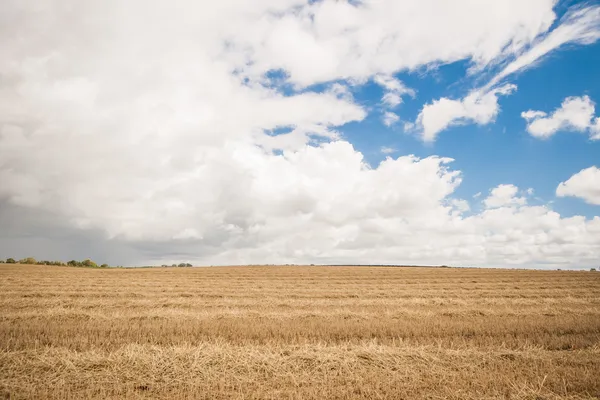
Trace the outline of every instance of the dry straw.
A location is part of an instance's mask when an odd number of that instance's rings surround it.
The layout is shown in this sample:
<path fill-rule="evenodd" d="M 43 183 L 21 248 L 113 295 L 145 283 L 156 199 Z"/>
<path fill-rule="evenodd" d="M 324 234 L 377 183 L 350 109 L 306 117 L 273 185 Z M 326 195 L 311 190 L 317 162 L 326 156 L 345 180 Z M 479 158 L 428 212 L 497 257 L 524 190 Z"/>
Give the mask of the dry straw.
<path fill-rule="evenodd" d="M 102 270 L 47 266 L 0 265 L 0 398 L 67 398 L 332 399 L 585 399 L 600 397 L 600 273 L 589 272 L 411 268 L 337 267 L 250 267 L 126 269 Z"/>

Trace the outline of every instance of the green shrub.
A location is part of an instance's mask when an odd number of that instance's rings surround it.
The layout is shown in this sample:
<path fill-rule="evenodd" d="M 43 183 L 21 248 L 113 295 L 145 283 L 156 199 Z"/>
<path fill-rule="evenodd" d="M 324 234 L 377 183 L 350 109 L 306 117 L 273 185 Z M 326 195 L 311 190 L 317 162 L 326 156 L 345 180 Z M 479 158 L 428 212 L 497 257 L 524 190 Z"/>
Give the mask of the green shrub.
<path fill-rule="evenodd" d="M 107 264 L 103 264 L 99 267 L 103 268 L 107 268 L 110 266 Z"/>
<path fill-rule="evenodd" d="M 26 264 L 33 265 L 37 264 L 37 262 L 35 258 L 31 257 L 27 257 L 27 258 L 22 259 L 18 262 L 21 264 Z"/>
<path fill-rule="evenodd" d="M 98 265 L 96 263 L 89 259 L 85 259 L 81 264 L 86 267 L 98 267 Z"/>
<path fill-rule="evenodd" d="M 7 264 L 15 264 L 16 262 L 16 260 L 12 258 L 8 258 L 6 261 Z"/>

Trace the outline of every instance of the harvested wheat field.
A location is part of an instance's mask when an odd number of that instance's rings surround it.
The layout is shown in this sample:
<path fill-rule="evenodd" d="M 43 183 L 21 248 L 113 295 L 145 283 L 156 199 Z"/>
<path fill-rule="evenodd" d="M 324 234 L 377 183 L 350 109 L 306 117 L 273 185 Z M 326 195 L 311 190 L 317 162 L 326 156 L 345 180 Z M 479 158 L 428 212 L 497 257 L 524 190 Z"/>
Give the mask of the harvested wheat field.
<path fill-rule="evenodd" d="M 586 272 L 383 267 L 236 267 L 125 269 L 93 269 L 45 266 L 0 265 L 0 392 L 6 398 L 74 398 L 321 399 L 583 399 L 600 397 L 600 273 Z"/>

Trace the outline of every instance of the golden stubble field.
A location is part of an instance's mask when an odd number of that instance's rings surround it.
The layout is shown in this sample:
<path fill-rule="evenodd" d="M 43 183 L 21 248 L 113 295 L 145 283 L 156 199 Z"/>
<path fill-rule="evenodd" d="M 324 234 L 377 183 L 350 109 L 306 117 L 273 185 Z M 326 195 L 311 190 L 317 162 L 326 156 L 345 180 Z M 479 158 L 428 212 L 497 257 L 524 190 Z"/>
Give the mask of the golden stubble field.
<path fill-rule="evenodd" d="M 600 273 L 587 272 L 369 267 L 246 267 L 115 269 L 108 270 L 44 266 L 0 265 L 0 396 L 7 398 L 64 398 L 325 399 L 587 399 L 600 397 Z"/>

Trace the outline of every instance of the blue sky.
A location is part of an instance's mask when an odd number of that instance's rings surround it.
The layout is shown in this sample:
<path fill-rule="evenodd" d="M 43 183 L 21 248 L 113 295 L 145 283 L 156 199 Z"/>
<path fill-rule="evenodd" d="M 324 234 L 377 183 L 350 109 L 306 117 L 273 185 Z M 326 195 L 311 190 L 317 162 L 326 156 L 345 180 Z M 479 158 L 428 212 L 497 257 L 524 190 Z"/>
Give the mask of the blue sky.
<path fill-rule="evenodd" d="M 39 6 L 18 0 L 5 0 L 0 6 L 0 80 L 0 258 L 91 258 L 101 264 L 138 265 L 190 262 L 199 265 L 317 263 L 442 265 L 547 268 L 588 268 L 600 265 L 600 73 L 600 3 L 596 1 L 522 0 L 413 0 L 274 0 L 201 2 L 185 0 L 175 3 L 132 0 L 125 3 L 58 0 Z"/>
<path fill-rule="evenodd" d="M 562 215 L 584 215 L 590 218 L 599 214 L 598 206 L 589 204 L 582 199 L 555 196 L 555 191 L 558 184 L 580 170 L 600 163 L 600 141 L 592 141 L 586 135 L 572 132 L 566 129 L 547 139 L 541 140 L 531 137 L 526 130 L 526 122 L 519 114 L 528 109 L 552 111 L 567 97 L 588 95 L 592 99 L 600 99 L 600 74 L 597 67 L 600 63 L 600 43 L 587 46 L 574 46 L 558 51 L 540 61 L 537 65 L 514 76 L 510 81 L 519 87 L 515 93 L 500 99 L 501 110 L 494 123 L 482 126 L 471 124 L 452 127 L 442 133 L 434 143 L 425 143 L 416 135 L 404 130 L 402 124 L 387 127 L 382 123 L 379 112 L 373 112 L 363 121 L 346 125 L 340 131 L 360 151 L 371 165 L 376 165 L 388 155 L 381 152 L 381 147 L 389 147 L 397 150 L 391 155 L 412 154 L 422 157 L 437 155 L 454 158 L 453 167 L 463 171 L 464 180 L 457 192 L 461 197 L 469 198 L 480 192 L 484 194 L 497 185 L 511 183 L 523 188 L 532 188 L 543 203 L 552 202 L 552 208 Z M 473 88 L 473 78 L 467 76 L 468 62 L 457 62 L 441 66 L 432 71 L 416 73 L 401 73 L 394 75 L 418 92 L 415 98 L 406 97 L 397 112 L 402 121 L 415 121 L 423 104 L 442 97 L 459 98 Z M 357 89 L 354 93 L 359 102 L 377 107 L 383 91 L 378 85 L 371 83 Z"/>

